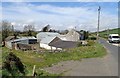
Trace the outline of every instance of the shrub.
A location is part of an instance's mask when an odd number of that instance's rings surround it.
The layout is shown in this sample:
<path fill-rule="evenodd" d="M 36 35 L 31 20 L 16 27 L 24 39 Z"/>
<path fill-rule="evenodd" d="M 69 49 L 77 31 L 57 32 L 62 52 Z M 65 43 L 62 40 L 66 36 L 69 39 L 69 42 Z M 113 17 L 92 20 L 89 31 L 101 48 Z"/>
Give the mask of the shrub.
<path fill-rule="evenodd" d="M 89 37 L 89 40 L 96 40 L 98 38 L 94 37 Z"/>
<path fill-rule="evenodd" d="M 18 76 L 22 74 L 25 75 L 25 67 L 22 63 L 20 59 L 14 54 L 11 52 L 6 56 L 4 63 L 3 62 L 3 66 L 2 69 L 7 71 L 7 73 L 8 71 L 10 75 L 11 73 L 11 76 Z M 9 76 L 9 75 L 8 74 L 8 76 Z"/>
<path fill-rule="evenodd" d="M 95 44 L 95 42 L 91 40 L 90 40 L 86 41 L 89 43 L 86 45 L 91 46 Z"/>
<path fill-rule="evenodd" d="M 82 46 L 82 42 L 78 42 L 77 44 L 77 48 L 78 47 Z"/>

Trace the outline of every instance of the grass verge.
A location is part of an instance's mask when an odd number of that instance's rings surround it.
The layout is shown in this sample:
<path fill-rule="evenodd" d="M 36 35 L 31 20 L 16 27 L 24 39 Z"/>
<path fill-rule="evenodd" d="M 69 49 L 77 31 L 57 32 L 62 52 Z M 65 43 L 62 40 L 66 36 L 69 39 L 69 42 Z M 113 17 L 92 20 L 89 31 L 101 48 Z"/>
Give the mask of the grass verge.
<path fill-rule="evenodd" d="M 70 49 L 65 52 L 63 52 L 51 53 L 47 52 L 40 54 L 30 51 L 29 52 L 25 52 L 18 50 L 12 50 L 13 53 L 19 57 L 26 67 L 27 69 L 27 76 L 31 76 L 32 74 L 32 69 L 35 64 L 36 66 L 36 71 L 39 75 L 44 76 L 60 76 L 55 74 L 50 74 L 42 70 L 42 68 L 46 67 L 50 67 L 54 64 L 56 64 L 61 61 L 74 60 L 79 60 L 83 58 L 88 58 L 103 57 L 105 54 L 106 56 L 106 51 L 104 47 L 100 44 L 96 42 L 93 43 L 92 41 L 92 45 L 88 46 L 81 46 L 76 48 Z M 9 52 L 10 52 L 10 49 L 9 49 L 5 47 L 3 47 L 2 50 L 2 59 L 3 57 L 2 61 L 6 60 L 4 59 Z"/>

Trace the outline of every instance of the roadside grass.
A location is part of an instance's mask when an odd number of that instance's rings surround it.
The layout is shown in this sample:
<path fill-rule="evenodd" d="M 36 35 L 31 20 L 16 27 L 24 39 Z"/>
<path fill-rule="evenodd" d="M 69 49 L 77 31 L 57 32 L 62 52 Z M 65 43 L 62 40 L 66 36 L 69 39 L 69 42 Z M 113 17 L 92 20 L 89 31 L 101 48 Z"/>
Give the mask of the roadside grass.
<path fill-rule="evenodd" d="M 32 74 L 32 70 L 34 65 L 36 65 L 36 72 L 41 76 L 60 76 L 57 74 L 50 74 L 43 70 L 42 69 L 46 67 L 50 67 L 55 64 L 56 64 L 61 61 L 74 60 L 80 60 L 84 58 L 89 58 L 102 57 L 107 54 L 107 53 L 104 47 L 100 44 L 95 41 L 96 42 L 92 42 L 91 45 L 87 46 L 81 46 L 76 48 L 70 49 L 65 52 L 61 52 L 51 53 L 47 52 L 43 53 L 39 54 L 41 53 L 36 53 L 31 51 L 25 52 L 18 50 L 11 50 L 5 47 L 2 48 L 2 54 L 3 52 L 2 59 L 3 57 L 2 61 L 6 60 L 4 59 L 7 54 L 11 51 L 19 57 L 26 67 L 27 71 L 27 76 L 31 76 Z"/>
<path fill-rule="evenodd" d="M 2 51 L 1 50 L 2 48 L 0 46 L 0 77 L 2 74 L 2 69 L 1 71 L 2 63 Z"/>

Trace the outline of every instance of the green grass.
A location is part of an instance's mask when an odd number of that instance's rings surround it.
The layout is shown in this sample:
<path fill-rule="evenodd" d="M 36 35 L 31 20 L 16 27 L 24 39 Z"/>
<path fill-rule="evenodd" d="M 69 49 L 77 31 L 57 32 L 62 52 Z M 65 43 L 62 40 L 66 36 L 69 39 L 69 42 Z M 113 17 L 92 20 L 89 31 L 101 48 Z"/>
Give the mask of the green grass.
<path fill-rule="evenodd" d="M 27 70 L 30 70 L 28 71 L 27 72 L 27 76 L 30 76 L 32 73 L 32 69 L 35 64 L 36 66 L 36 71 L 40 74 L 42 74 L 42 76 L 59 76 L 55 74 L 50 74 L 42 70 L 39 70 L 45 67 L 50 67 L 53 65 L 51 64 L 56 64 L 61 61 L 72 60 L 81 60 L 83 58 L 88 58 L 103 57 L 105 54 L 106 56 L 106 51 L 102 45 L 96 42 L 93 45 L 93 42 L 91 46 L 82 46 L 75 48 L 67 50 L 67 52 L 63 52 L 53 53 L 46 52 L 42 54 L 38 54 L 31 51 L 27 52 L 23 52 L 19 50 L 18 51 L 14 50 L 12 50 L 12 52 L 18 56 L 27 68 Z M 3 53 L 2 57 L 4 62 L 5 58 L 4 60 L 5 57 L 10 51 L 8 48 L 4 47 L 3 49 L 2 47 Z"/>
<path fill-rule="evenodd" d="M 109 34 L 119 34 L 120 36 L 120 31 L 119 33 L 120 29 L 120 28 L 115 28 L 117 29 L 111 29 L 109 30 Z M 108 37 L 108 31 L 106 30 L 101 32 L 100 31 L 100 36 L 107 39 Z"/>

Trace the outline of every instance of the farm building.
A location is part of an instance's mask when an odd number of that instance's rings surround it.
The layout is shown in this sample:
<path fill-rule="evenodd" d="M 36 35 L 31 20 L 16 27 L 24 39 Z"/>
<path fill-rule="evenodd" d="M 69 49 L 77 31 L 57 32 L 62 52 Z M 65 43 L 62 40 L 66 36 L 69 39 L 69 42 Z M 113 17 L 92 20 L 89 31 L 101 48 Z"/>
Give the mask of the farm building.
<path fill-rule="evenodd" d="M 52 50 L 51 49 L 53 50 L 57 48 L 55 47 L 49 46 L 48 44 L 53 40 L 57 38 L 57 36 L 61 35 L 57 33 L 47 32 L 41 32 L 37 34 L 37 40 L 39 43 L 40 47 L 44 48 L 48 50 Z"/>
<path fill-rule="evenodd" d="M 66 40 L 67 41 L 79 41 L 80 39 L 80 35 L 76 30 L 72 29 L 70 30 L 69 31 L 65 36 Z"/>
<path fill-rule="evenodd" d="M 49 37 L 53 37 L 60 36 L 60 34 L 59 33 L 47 32 L 41 32 L 36 35 L 37 39 L 38 43 L 39 42 L 44 39 Z"/>
<path fill-rule="evenodd" d="M 50 50 L 52 49 L 53 50 L 57 49 L 61 49 L 65 47 L 62 47 L 63 46 L 65 45 L 61 45 L 61 46 L 60 48 L 55 46 L 51 46 L 54 44 L 48 45 L 52 42 L 53 43 L 58 40 L 59 40 L 59 44 L 62 43 L 67 44 L 67 45 L 71 44 L 80 40 L 80 34 L 73 29 L 71 30 L 66 34 L 64 35 L 60 35 L 59 33 L 47 32 L 41 32 L 36 35 L 37 39 L 38 43 L 39 41 L 40 47 Z M 55 43 L 54 45 L 56 45 Z"/>
<path fill-rule="evenodd" d="M 5 38 L 5 42 L 6 41 L 14 40 L 15 39 L 15 36 L 8 36 L 9 37 Z M 17 40 L 18 38 L 19 37 L 16 38 Z"/>
<path fill-rule="evenodd" d="M 8 41 L 6 41 L 6 47 L 10 48 L 11 49 L 15 48 L 15 43 L 16 45 L 19 44 L 25 44 L 23 45 L 33 44 L 37 43 L 37 39 L 34 37 L 21 37 L 21 38 Z"/>
<path fill-rule="evenodd" d="M 57 50 L 59 48 L 64 49 L 73 48 L 77 47 L 79 42 L 75 41 L 71 41 L 61 40 L 60 38 L 56 37 L 57 38 L 53 40 L 47 45 L 54 47 L 56 47 Z"/>

